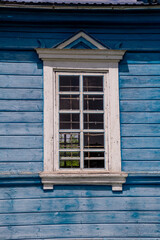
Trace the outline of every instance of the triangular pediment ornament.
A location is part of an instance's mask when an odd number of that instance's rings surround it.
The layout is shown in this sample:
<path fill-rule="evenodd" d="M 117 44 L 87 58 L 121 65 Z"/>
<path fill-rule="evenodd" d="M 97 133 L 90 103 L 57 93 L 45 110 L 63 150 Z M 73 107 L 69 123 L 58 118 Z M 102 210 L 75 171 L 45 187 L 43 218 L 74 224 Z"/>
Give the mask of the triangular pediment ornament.
<path fill-rule="evenodd" d="M 71 37 L 59 44 L 54 48 L 58 49 L 109 49 L 97 40 L 83 31 L 80 31 Z"/>

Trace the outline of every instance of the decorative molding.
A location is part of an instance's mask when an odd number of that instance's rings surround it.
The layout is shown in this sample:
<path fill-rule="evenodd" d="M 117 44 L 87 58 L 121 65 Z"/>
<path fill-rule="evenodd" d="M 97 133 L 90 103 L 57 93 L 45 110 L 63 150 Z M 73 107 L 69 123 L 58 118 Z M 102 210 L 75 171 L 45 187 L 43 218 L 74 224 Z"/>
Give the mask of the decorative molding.
<path fill-rule="evenodd" d="M 98 49 L 106 49 L 106 47 L 102 45 L 102 44 L 97 41 L 92 37 L 85 33 L 85 32 L 82 31 L 78 33 L 66 40 L 55 47 L 57 49 L 62 49 L 67 48 L 71 45 L 69 44 L 74 44 L 75 41 L 82 38 L 88 42 L 94 47 Z M 73 48 L 72 46 L 71 48 Z"/>
<path fill-rule="evenodd" d="M 37 48 L 36 50 L 39 56 L 39 58 L 43 60 L 44 61 L 65 61 L 63 62 L 70 61 L 76 61 L 80 62 L 83 61 L 87 62 L 91 61 L 102 62 L 118 62 L 122 59 L 125 52 L 124 50 L 111 50 L 103 49 L 105 50 L 99 49 L 55 49 L 41 48 Z"/>
<path fill-rule="evenodd" d="M 92 173 L 82 173 L 74 172 L 76 173 L 65 171 L 67 172 L 62 171 L 64 172 L 56 171 L 58 172 L 49 172 L 51 173 L 44 172 L 40 173 L 40 176 L 42 180 L 44 190 L 53 189 L 54 184 L 55 185 L 112 185 L 112 191 L 122 191 L 122 184 L 126 182 L 126 178 L 128 174 L 122 172 L 118 173 L 105 173 L 107 172 L 99 173 L 94 173 L 94 171 L 92 171 Z"/>

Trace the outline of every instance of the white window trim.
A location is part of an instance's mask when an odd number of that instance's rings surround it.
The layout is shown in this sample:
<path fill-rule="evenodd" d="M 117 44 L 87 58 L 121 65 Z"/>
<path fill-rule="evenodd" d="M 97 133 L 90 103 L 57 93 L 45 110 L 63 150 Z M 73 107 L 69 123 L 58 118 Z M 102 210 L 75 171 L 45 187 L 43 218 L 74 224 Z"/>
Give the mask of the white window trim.
<path fill-rule="evenodd" d="M 96 41 L 91 37 L 85 33 L 83 32 L 79 32 L 79 33 L 70 38 L 64 42 L 58 45 L 57 48 L 58 49 L 63 49 L 73 42 L 80 38 L 81 37 L 93 44 L 93 45 L 99 49 L 106 49 L 104 46 Z"/>
<path fill-rule="evenodd" d="M 119 102 L 119 90 L 118 67 L 118 63 L 122 58 L 125 52 L 121 50 L 95 49 L 84 50 L 78 49 L 36 49 L 39 56 L 43 61 L 44 79 L 44 171 L 40 173 L 44 189 L 53 189 L 53 185 L 58 184 L 77 184 L 108 185 L 112 185 L 112 191 L 122 191 L 122 185 L 126 180 L 127 174 L 121 171 L 121 157 L 120 134 L 120 125 Z M 55 82 L 56 72 L 78 72 L 107 73 L 107 80 L 108 104 L 107 108 L 108 118 L 108 148 L 109 152 L 108 161 L 109 161 L 108 170 L 94 170 L 90 171 L 86 170 L 73 170 L 75 171 L 56 170 L 54 166 L 54 152 L 56 151 L 55 146 L 55 123 L 54 125 L 55 117 L 55 88 L 56 90 Z"/>

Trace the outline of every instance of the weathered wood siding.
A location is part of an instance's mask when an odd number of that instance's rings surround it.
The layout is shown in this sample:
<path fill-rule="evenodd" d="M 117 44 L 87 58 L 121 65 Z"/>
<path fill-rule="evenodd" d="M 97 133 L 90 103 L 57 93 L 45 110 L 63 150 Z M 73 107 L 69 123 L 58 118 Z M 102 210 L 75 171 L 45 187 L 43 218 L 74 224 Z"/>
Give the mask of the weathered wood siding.
<path fill-rule="evenodd" d="M 78 239 L 133 240 L 143 240 L 160 239 L 160 187 L 160 177 L 146 176 L 146 172 L 160 171 L 160 52 L 160 30 L 158 22 L 160 15 L 156 13 L 148 15 L 135 15 L 126 23 L 126 16 L 119 14 L 116 19 L 112 16 L 90 15 L 66 14 L 42 13 L 27 13 L 23 10 L 11 11 L 2 8 L 0 30 L 0 175 L 0 239 L 65 239 Z M 119 69 L 120 89 L 120 98 L 122 150 L 122 169 L 130 174 L 122 192 L 113 193 L 110 186 L 55 186 L 54 191 L 43 191 L 38 174 L 42 169 L 43 159 L 43 66 L 34 49 L 38 47 L 50 47 L 54 46 L 81 29 L 86 31 L 106 45 L 114 49 L 126 49 L 127 51 Z M 4 180 L 2 176 L 3 172 L 11 174 L 12 178 Z M 33 173 L 30 179 L 21 177 L 22 173 Z M 19 174 L 14 177 L 14 172 Z M 39 19 L 45 22 L 39 23 Z"/>
<path fill-rule="evenodd" d="M 112 193 L 111 187 L 77 186 L 71 187 L 55 186 L 55 190 L 50 192 L 44 192 L 40 186 L 22 187 L 6 187 L 1 189 L 0 194 L 0 233 L 1 239 L 51 239 L 68 238 L 66 239 L 77 238 L 83 239 L 89 238 L 118 240 L 116 239 L 148 239 L 159 239 L 160 230 L 159 226 L 160 216 L 159 212 L 160 206 L 160 197 L 159 186 L 147 185 L 149 186 L 137 185 L 125 185 L 123 193 Z"/>

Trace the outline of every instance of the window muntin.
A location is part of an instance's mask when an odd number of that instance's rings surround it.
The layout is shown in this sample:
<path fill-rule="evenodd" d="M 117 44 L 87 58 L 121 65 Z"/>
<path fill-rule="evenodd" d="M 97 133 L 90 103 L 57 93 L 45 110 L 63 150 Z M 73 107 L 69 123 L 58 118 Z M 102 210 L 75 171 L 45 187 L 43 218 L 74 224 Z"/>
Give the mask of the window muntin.
<path fill-rule="evenodd" d="M 58 157 L 59 155 L 58 169 L 102 169 L 107 169 L 108 167 L 106 163 L 107 161 L 107 147 L 105 143 L 106 136 L 106 123 L 104 122 L 105 117 L 106 113 L 104 110 L 104 104 L 106 95 L 105 90 L 106 81 L 105 74 L 73 73 L 57 73 L 57 85 L 58 89 L 57 94 L 57 107 L 59 123 L 58 132 L 59 139 L 58 148 Z"/>

